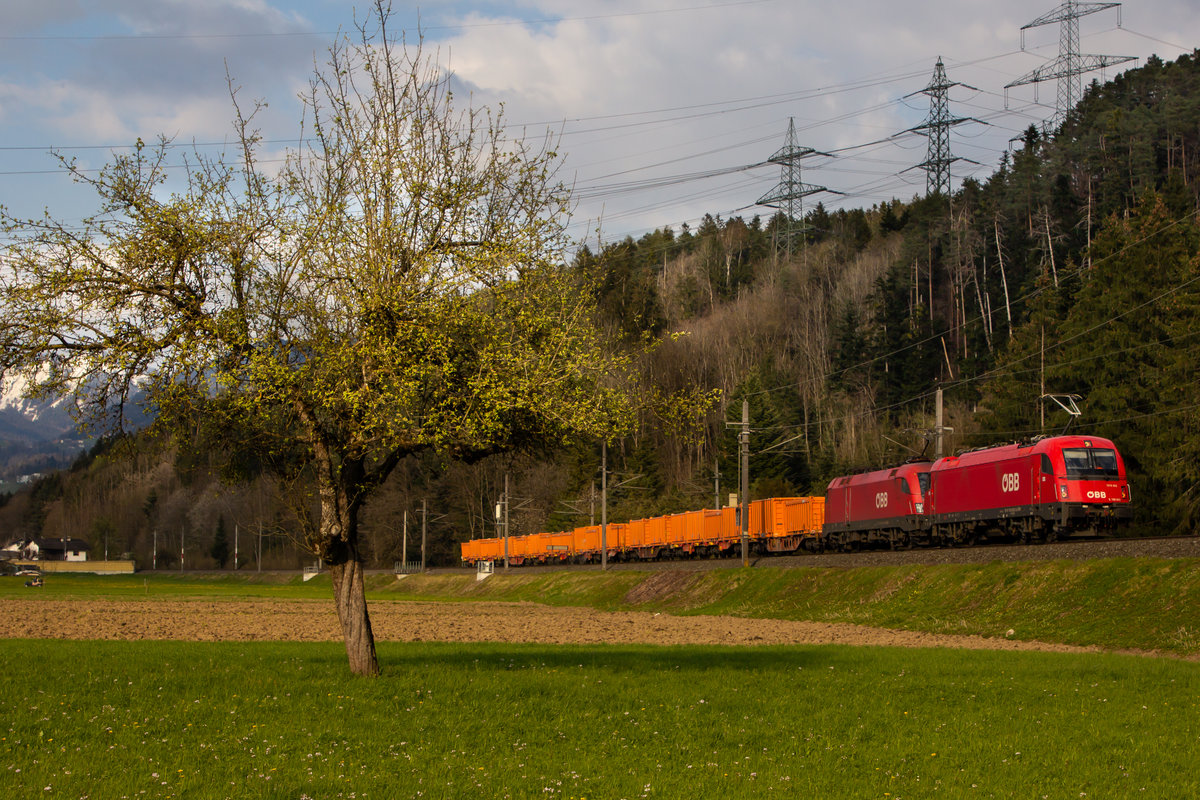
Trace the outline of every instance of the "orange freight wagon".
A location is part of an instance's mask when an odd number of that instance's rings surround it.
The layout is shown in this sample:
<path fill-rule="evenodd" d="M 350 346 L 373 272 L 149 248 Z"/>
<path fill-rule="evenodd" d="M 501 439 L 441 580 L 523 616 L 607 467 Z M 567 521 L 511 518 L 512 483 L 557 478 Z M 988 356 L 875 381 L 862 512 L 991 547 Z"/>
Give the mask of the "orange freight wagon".
<path fill-rule="evenodd" d="M 628 526 L 626 523 L 608 523 L 605 538 L 608 551 L 608 557 L 611 559 L 623 553 L 626 549 L 626 541 Z"/>
<path fill-rule="evenodd" d="M 723 523 L 724 510 L 707 509 L 700 512 L 700 533 L 699 541 L 708 546 L 715 545 L 720 541 Z"/>
<path fill-rule="evenodd" d="M 796 497 L 792 498 L 778 498 L 762 501 L 763 542 L 767 552 L 793 552 L 801 548 L 816 549 L 824 518 L 824 497 Z"/>
<path fill-rule="evenodd" d="M 668 546 L 666 517 L 657 517 L 644 520 L 645 526 L 642 546 L 639 552 L 639 556 L 644 559 L 656 558 Z"/>
<path fill-rule="evenodd" d="M 463 563 L 469 566 L 474 566 L 479 559 L 479 551 L 478 540 L 469 540 L 461 543 L 461 559 Z"/>
<path fill-rule="evenodd" d="M 750 514 L 748 532 L 749 538 L 753 540 L 763 537 L 772 525 L 770 518 L 772 514 L 772 500 L 758 500 L 749 502 Z"/>
<path fill-rule="evenodd" d="M 626 527 L 625 542 L 625 546 L 631 550 L 635 550 L 642 547 L 645 540 L 646 524 L 646 520 L 642 519 L 628 521 Z"/>
<path fill-rule="evenodd" d="M 698 544 L 702 543 L 704 539 L 703 518 L 704 511 L 692 511 L 677 515 L 683 520 L 684 534 L 682 540 L 686 543 L 689 553 Z"/>
<path fill-rule="evenodd" d="M 625 536 L 627 525 L 623 523 L 608 523 L 606 531 L 602 531 L 602 526 L 594 525 L 577 528 L 574 532 L 574 551 L 577 558 L 590 561 L 601 561 L 602 539 L 610 558 L 614 557 L 625 547 Z"/>
<path fill-rule="evenodd" d="M 676 515 L 684 519 L 685 532 L 683 549 L 687 552 L 697 552 L 703 554 L 715 554 L 719 552 L 723 531 L 724 520 L 727 515 L 731 521 L 734 517 L 732 509 L 726 514 L 724 510 L 705 509 Z"/>
<path fill-rule="evenodd" d="M 573 549 L 575 556 L 583 558 L 599 558 L 601 542 L 601 529 L 599 525 L 592 525 L 576 528 L 573 533 Z"/>
<path fill-rule="evenodd" d="M 503 557 L 503 539 L 495 538 L 476 540 L 479 548 L 478 557 L 482 560 L 500 561 Z"/>
<path fill-rule="evenodd" d="M 510 536 L 508 539 L 509 559 L 510 563 L 519 564 L 523 564 L 526 560 L 529 549 L 529 541 L 527 536 Z M 501 545 L 503 548 L 503 541 Z"/>
<path fill-rule="evenodd" d="M 550 533 L 545 556 L 548 562 L 570 560 L 574 553 L 574 545 L 573 541 L 574 531 Z"/>
<path fill-rule="evenodd" d="M 721 508 L 718 525 L 718 547 L 720 551 L 725 551 L 731 548 L 740 541 L 740 528 L 738 522 L 738 508 L 731 506 Z"/>
<path fill-rule="evenodd" d="M 528 559 L 542 563 L 546 561 L 549 551 L 550 538 L 552 534 L 543 532 L 528 535 L 528 541 L 526 555 Z"/>
<path fill-rule="evenodd" d="M 686 514 L 674 514 L 664 517 L 665 529 L 665 540 L 673 550 L 682 548 L 686 543 Z"/>

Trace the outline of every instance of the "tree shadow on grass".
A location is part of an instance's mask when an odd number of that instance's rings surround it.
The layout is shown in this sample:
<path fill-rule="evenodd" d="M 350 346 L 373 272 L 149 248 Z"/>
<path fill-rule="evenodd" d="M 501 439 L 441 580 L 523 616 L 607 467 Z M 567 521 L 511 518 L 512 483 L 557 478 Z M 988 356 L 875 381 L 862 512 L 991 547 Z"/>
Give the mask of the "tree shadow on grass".
<path fill-rule="evenodd" d="M 433 643 L 387 643 L 380 646 L 381 663 L 385 669 L 421 672 L 439 668 L 508 671 L 580 668 L 599 669 L 609 673 L 642 673 L 652 671 L 701 672 L 727 670 L 774 672 L 856 665 L 862 663 L 861 649 L 842 646 L 783 646 L 737 647 L 730 646 L 564 645 L 479 643 L 470 645 Z"/>

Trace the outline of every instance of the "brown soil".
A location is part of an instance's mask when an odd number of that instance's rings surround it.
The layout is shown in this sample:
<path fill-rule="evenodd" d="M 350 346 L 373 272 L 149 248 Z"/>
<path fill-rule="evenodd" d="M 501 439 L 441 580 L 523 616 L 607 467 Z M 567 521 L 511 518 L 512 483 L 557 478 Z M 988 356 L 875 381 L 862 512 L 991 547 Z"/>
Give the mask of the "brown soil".
<path fill-rule="evenodd" d="M 554 644 L 706 644 L 713 645 L 830 644 L 1076 652 L 1096 652 L 1100 649 L 1006 639 L 961 635 L 944 635 L 841 624 L 702 616 L 679 617 L 649 612 L 602 612 L 581 608 L 556 608 L 526 603 L 490 603 L 376 602 L 369 611 L 378 641 L 524 642 Z M 160 601 L 146 600 L 67 600 L 13 597 L 0 604 L 0 637 L 129 640 L 249 641 L 336 641 L 342 639 L 332 601 L 244 601 L 220 600 Z"/>

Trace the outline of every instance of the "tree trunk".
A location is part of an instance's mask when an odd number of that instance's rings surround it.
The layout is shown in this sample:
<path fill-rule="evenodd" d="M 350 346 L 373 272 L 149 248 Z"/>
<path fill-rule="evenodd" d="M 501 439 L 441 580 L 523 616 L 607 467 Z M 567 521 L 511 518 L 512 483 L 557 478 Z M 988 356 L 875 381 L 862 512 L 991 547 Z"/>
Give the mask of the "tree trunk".
<path fill-rule="evenodd" d="M 335 602 L 343 633 L 350 669 L 355 675 L 376 676 L 380 673 L 368 610 L 365 598 L 364 565 L 355 545 L 352 556 L 342 563 L 330 565 Z"/>
<path fill-rule="evenodd" d="M 365 595 L 364 573 L 365 568 L 359 548 L 357 522 L 358 504 L 350 501 L 347 492 L 338 488 L 322 487 L 319 555 L 330 569 L 336 608 L 341 626 L 351 672 L 357 675 L 377 676 L 380 672 Z"/>

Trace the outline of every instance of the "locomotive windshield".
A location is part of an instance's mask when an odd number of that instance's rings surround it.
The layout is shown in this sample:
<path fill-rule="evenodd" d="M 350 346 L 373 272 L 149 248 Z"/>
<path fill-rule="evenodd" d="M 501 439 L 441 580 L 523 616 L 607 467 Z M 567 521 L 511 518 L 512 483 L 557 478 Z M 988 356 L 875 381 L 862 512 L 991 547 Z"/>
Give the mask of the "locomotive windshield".
<path fill-rule="evenodd" d="M 930 482 L 929 474 L 922 472 L 915 475 L 917 479 L 917 492 L 923 498 L 927 493 L 929 488 Z M 913 494 L 912 489 L 907 478 L 899 477 L 896 480 L 900 492 L 907 494 Z"/>
<path fill-rule="evenodd" d="M 1115 478 L 1119 477 L 1116 451 L 1109 449 L 1083 448 L 1068 448 L 1063 450 L 1066 467 L 1067 477 L 1077 479 L 1094 479 Z"/>

